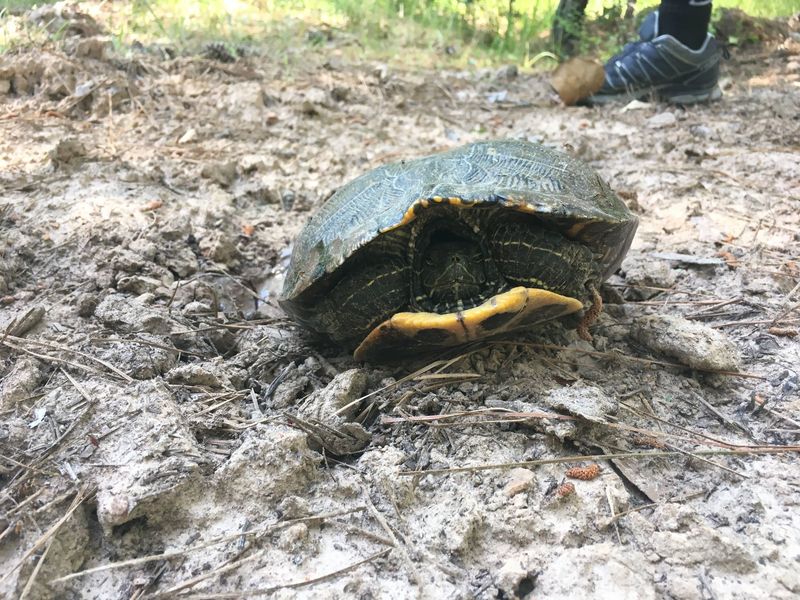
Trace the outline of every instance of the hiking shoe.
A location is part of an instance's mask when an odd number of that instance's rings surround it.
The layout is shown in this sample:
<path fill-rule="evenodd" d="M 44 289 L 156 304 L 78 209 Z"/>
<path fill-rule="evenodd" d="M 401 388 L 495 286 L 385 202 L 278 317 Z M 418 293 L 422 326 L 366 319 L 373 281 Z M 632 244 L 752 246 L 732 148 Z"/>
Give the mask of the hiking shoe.
<path fill-rule="evenodd" d="M 689 104 L 719 99 L 722 94 L 718 84 L 721 50 L 713 36 L 708 35 L 701 49 L 692 50 L 670 35 L 658 35 L 658 15 L 655 11 L 644 21 L 640 30 L 640 41 L 628 44 L 605 64 L 605 80 L 602 88 L 588 100 L 593 104 L 602 104 L 620 99 L 627 101 L 652 95 L 667 102 Z"/>

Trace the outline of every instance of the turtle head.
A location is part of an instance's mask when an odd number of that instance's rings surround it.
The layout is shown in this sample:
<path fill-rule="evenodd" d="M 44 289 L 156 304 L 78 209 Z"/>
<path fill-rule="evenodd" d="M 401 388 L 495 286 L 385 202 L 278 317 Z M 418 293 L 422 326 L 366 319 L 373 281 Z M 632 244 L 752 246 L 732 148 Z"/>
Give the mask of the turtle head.
<path fill-rule="evenodd" d="M 461 307 L 475 298 L 481 297 L 487 281 L 481 249 L 477 244 L 450 235 L 434 237 L 427 247 L 422 260 L 420 276 L 420 290 L 433 304 L 446 312 L 453 307 Z"/>
<path fill-rule="evenodd" d="M 482 238 L 455 213 L 446 218 L 433 219 L 419 227 L 417 235 L 413 235 L 411 251 L 414 265 L 412 274 L 414 295 L 412 304 L 417 306 L 419 310 L 440 313 L 447 313 L 477 306 L 497 292 L 497 277 L 487 249 Z"/>

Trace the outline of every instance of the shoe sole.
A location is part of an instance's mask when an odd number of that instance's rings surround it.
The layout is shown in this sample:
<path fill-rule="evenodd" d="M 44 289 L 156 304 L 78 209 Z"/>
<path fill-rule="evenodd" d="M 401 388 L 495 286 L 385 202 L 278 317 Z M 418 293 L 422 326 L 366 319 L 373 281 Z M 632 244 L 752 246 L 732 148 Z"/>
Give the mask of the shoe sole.
<path fill-rule="evenodd" d="M 592 105 L 602 105 L 622 101 L 628 102 L 653 96 L 662 101 L 675 104 L 693 104 L 711 102 L 721 99 L 723 93 L 716 83 L 712 88 L 704 90 L 687 90 L 683 88 L 670 88 L 666 87 L 659 89 L 646 89 L 632 94 L 628 93 L 607 95 L 595 95 L 590 97 L 586 100 Z"/>

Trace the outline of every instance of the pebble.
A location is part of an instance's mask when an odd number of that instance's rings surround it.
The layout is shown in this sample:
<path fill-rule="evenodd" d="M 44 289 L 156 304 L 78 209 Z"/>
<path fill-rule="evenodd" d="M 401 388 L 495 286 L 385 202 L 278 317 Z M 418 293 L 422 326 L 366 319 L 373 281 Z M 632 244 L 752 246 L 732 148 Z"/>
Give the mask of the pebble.
<path fill-rule="evenodd" d="M 647 120 L 647 125 L 653 129 L 659 129 L 672 126 L 678 121 L 673 113 L 669 111 L 666 111 L 655 115 Z"/>

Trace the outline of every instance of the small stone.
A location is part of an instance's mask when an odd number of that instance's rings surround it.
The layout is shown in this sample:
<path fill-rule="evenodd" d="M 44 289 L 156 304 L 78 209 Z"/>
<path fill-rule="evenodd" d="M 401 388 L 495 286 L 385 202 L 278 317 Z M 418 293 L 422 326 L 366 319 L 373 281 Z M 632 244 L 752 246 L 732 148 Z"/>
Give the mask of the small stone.
<path fill-rule="evenodd" d="M 304 523 L 297 523 L 282 530 L 279 536 L 277 546 L 288 552 L 294 551 L 308 539 L 308 526 Z"/>
<path fill-rule="evenodd" d="M 675 272 L 668 262 L 649 259 L 639 256 L 632 256 L 623 262 L 621 269 L 624 274 L 625 282 L 632 286 L 624 290 L 624 297 L 629 300 L 646 300 L 655 296 L 674 285 L 675 281 Z"/>
<path fill-rule="evenodd" d="M 547 406 L 558 411 L 566 412 L 592 422 L 603 423 L 607 422 L 606 416 L 615 414 L 618 408 L 617 403 L 597 386 L 583 386 L 576 384 L 569 387 L 560 387 L 552 389 L 544 399 Z"/>
<path fill-rule="evenodd" d="M 75 138 L 67 138 L 58 142 L 54 149 L 48 154 L 51 161 L 56 168 L 62 165 L 77 163 L 81 161 L 86 154 L 86 149 L 82 143 Z"/>
<path fill-rule="evenodd" d="M 775 293 L 777 287 L 775 281 L 768 277 L 762 277 L 758 278 L 755 278 L 749 281 L 745 285 L 745 290 L 749 293 L 755 295 L 765 295 Z"/>
<path fill-rule="evenodd" d="M 669 111 L 666 111 L 655 115 L 647 120 L 647 126 L 655 130 L 672 126 L 678 121 L 673 113 Z"/>
<path fill-rule="evenodd" d="M 514 468 L 509 473 L 509 481 L 505 486 L 503 491 L 506 496 L 510 498 L 530 488 L 535 480 L 535 474 L 530 470 L 522 468 Z"/>
<path fill-rule="evenodd" d="M 11 81 L 9 80 L 4 79 L 0 79 L 0 94 L 4 95 L 9 93 L 11 89 Z"/>
<path fill-rule="evenodd" d="M 651 315 L 634 320 L 633 334 L 636 339 L 652 350 L 666 355 L 691 368 L 731 371 L 738 369 L 740 361 L 738 349 L 722 332 L 702 324 L 690 321 L 682 317 L 666 315 Z"/>
<path fill-rule="evenodd" d="M 45 376 L 45 371 L 39 361 L 33 358 L 22 356 L 14 365 L 10 371 L 0 382 L 0 410 L 4 411 L 13 409 L 16 403 L 32 395 L 33 393 L 43 381 Z"/>
<path fill-rule="evenodd" d="M 282 520 L 291 520 L 306 517 L 311 514 L 310 508 L 307 500 L 298 496 L 291 495 L 285 498 L 278 504 L 278 511 Z"/>
<path fill-rule="evenodd" d="M 201 168 L 201 177 L 209 179 L 223 187 L 228 187 L 233 183 L 236 178 L 236 163 L 232 161 L 222 163 L 208 163 Z"/>
<path fill-rule="evenodd" d="M 77 301 L 77 312 L 80 317 L 87 318 L 93 315 L 98 302 L 98 297 L 94 294 L 85 293 L 80 296 Z"/>
<path fill-rule="evenodd" d="M 191 127 L 178 139 L 178 144 L 185 144 L 190 143 L 196 140 L 198 136 L 196 129 Z"/>
<path fill-rule="evenodd" d="M 308 410 L 303 412 L 303 416 L 316 418 L 322 421 L 328 421 L 337 417 L 345 419 L 351 419 L 359 408 L 357 405 L 349 406 L 352 402 L 363 394 L 367 384 L 367 376 L 364 370 L 358 369 L 350 369 L 339 374 L 324 388 L 314 394 L 307 404 Z M 337 415 L 338 410 L 348 407 L 343 413 Z"/>

